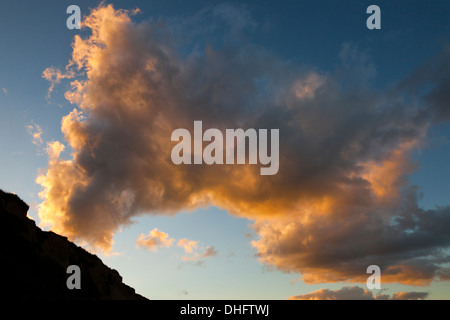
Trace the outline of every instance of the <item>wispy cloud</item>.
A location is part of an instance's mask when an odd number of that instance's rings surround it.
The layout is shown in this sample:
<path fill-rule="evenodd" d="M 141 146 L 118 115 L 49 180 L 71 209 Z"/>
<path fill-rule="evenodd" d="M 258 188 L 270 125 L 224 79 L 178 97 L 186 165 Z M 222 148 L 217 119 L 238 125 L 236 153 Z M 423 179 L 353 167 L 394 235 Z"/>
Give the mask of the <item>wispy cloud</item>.
<path fill-rule="evenodd" d="M 184 249 L 186 253 L 191 253 L 193 250 L 198 248 L 198 241 L 194 241 L 184 238 L 180 240 L 179 240 L 177 244 L 178 246 L 183 248 Z"/>
<path fill-rule="evenodd" d="M 170 238 L 168 234 L 164 232 L 160 231 L 156 228 L 154 228 L 154 229 L 150 231 L 148 235 L 141 234 L 138 238 L 135 244 L 139 247 L 144 247 L 148 249 L 156 252 L 158 247 L 169 247 L 172 245 L 175 240 L 172 238 Z"/>
<path fill-rule="evenodd" d="M 384 294 L 380 294 L 374 295 L 371 291 L 357 286 L 351 287 L 344 287 L 337 290 L 321 289 L 310 293 L 289 297 L 290 300 L 422 300 L 427 298 L 429 294 L 426 292 L 399 292 L 395 293 L 391 296 Z"/>
<path fill-rule="evenodd" d="M 61 72 L 61 70 L 54 67 L 48 67 L 43 71 L 42 76 L 42 77 L 50 82 L 50 86 L 47 93 L 47 99 L 49 99 L 56 85 L 60 83 L 62 79 L 70 79 L 74 77 L 75 73 L 72 69 L 68 68 L 65 72 Z"/>
<path fill-rule="evenodd" d="M 212 246 L 208 246 L 203 252 L 194 252 L 193 255 L 186 255 L 181 258 L 185 261 L 199 261 L 206 258 L 215 256 L 218 254 L 217 253 L 216 249 Z"/>
<path fill-rule="evenodd" d="M 2 91 L 5 95 L 8 94 L 8 90 L 6 88 L 2 88 Z"/>
<path fill-rule="evenodd" d="M 41 154 L 43 153 L 43 143 L 42 136 L 43 132 L 40 126 L 37 124 L 33 122 L 32 124 L 26 126 L 27 132 L 31 135 L 32 139 L 32 143 L 37 146 L 38 150 L 38 153 Z"/>
<path fill-rule="evenodd" d="M 182 248 L 186 254 L 181 257 L 183 261 L 199 265 L 203 264 L 204 259 L 217 255 L 216 249 L 212 246 L 208 246 L 205 248 L 199 245 L 199 242 L 183 238 L 177 241 L 173 238 L 169 237 L 167 233 L 160 231 L 156 228 L 151 230 L 148 235 L 141 234 L 138 238 L 136 242 L 136 247 L 144 247 L 152 251 L 157 251 L 157 247 L 170 247 L 176 242 L 178 247 Z"/>

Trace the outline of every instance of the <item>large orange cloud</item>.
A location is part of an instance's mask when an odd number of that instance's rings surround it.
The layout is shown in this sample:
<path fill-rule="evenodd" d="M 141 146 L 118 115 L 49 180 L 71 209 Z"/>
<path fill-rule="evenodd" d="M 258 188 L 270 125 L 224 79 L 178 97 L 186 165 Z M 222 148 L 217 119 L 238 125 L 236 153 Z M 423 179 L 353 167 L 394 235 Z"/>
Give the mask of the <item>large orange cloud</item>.
<path fill-rule="evenodd" d="M 54 141 L 49 147 L 50 160 L 47 169 L 36 179 L 43 189 L 39 215 L 43 223 L 73 239 L 108 252 L 112 249 L 114 232 L 140 214 L 171 214 L 204 206 L 215 205 L 255 222 L 253 226 L 260 238 L 252 243 L 261 262 L 288 272 L 302 273 L 304 282 L 354 281 L 365 282 L 367 265 L 380 264 L 385 281 L 422 284 L 448 275 L 442 250 L 450 245 L 449 224 L 448 208 L 426 211 L 418 208 L 415 188 L 409 185 L 408 176 L 414 169 L 410 154 L 420 147 L 433 120 L 435 107 L 428 107 L 426 101 L 405 99 L 405 84 L 380 93 L 370 88 L 370 78 L 375 75 L 375 66 L 351 44 L 344 44 L 339 55 L 342 63 L 335 71 L 320 73 L 282 60 L 255 44 L 224 41 L 220 46 L 205 45 L 203 51 L 194 46 L 186 53 L 189 29 L 180 27 L 189 22 L 179 19 L 174 29 L 165 21 L 134 23 L 130 12 L 103 5 L 88 14 L 82 25 L 93 32 L 87 37 L 75 36 L 72 57 L 64 73 L 49 68 L 43 76 L 52 81 L 51 88 L 59 81 L 70 78 L 72 89 L 64 95 L 76 107 L 61 120 L 66 146 L 72 152 L 69 160 L 59 158 L 64 145 Z M 174 144 L 170 139 L 173 130 L 179 128 L 192 129 L 194 120 L 202 120 L 204 128 L 280 129 L 280 168 L 277 175 L 261 177 L 258 165 L 173 165 L 170 156 Z M 239 15 L 239 10 L 205 10 L 203 18 L 243 22 L 229 28 L 234 36 L 246 29 L 245 18 L 230 19 L 229 14 Z"/>

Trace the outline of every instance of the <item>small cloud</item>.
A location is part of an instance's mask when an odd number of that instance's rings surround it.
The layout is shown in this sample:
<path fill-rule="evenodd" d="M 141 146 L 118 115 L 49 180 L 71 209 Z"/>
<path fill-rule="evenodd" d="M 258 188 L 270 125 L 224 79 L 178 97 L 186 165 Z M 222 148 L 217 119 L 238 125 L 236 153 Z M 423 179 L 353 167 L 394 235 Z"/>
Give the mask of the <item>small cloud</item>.
<path fill-rule="evenodd" d="M 217 253 L 216 249 L 212 246 L 208 246 L 203 253 L 199 254 L 201 253 L 196 252 L 192 255 L 191 256 L 187 256 L 187 255 L 182 258 L 184 261 L 197 262 L 198 262 L 199 266 L 203 261 L 202 260 L 209 257 L 215 256 L 218 254 Z"/>
<path fill-rule="evenodd" d="M 246 234 L 245 232 L 245 237 L 249 239 L 253 239 L 253 235 L 252 234 L 247 232 Z"/>
<path fill-rule="evenodd" d="M 103 256 L 108 258 L 121 257 L 125 257 L 125 253 L 123 252 L 112 251 L 110 252 L 102 252 L 102 254 Z"/>
<path fill-rule="evenodd" d="M 32 143 L 38 147 L 38 153 L 40 154 L 42 153 L 43 143 L 42 136 L 43 132 L 39 125 L 33 122 L 32 124 L 26 126 L 27 131 L 32 137 Z"/>
<path fill-rule="evenodd" d="M 205 249 L 207 250 L 203 253 L 202 258 L 210 257 L 218 255 L 216 250 L 213 246 L 209 246 Z"/>
<path fill-rule="evenodd" d="M 186 290 L 183 290 L 182 289 L 181 294 L 186 296 L 190 293 Z"/>
<path fill-rule="evenodd" d="M 429 294 L 426 292 L 396 292 L 398 293 L 394 293 L 392 299 L 395 300 L 423 300 L 427 298 Z"/>
<path fill-rule="evenodd" d="M 47 97 L 47 99 L 49 99 L 53 91 L 55 86 L 60 83 L 62 79 L 70 79 L 74 77 L 75 76 L 75 72 L 71 69 L 67 69 L 66 73 L 62 73 L 59 69 L 52 67 L 48 67 L 43 71 L 42 76 L 42 77 L 50 82 L 50 86 L 48 90 Z"/>
<path fill-rule="evenodd" d="M 198 248 L 198 241 L 189 240 L 185 238 L 182 239 L 177 242 L 177 246 L 181 247 L 184 249 L 186 253 L 192 253 L 193 250 Z"/>
<path fill-rule="evenodd" d="M 297 282 L 301 282 L 301 277 L 297 277 L 293 278 L 290 282 L 292 283 L 290 284 L 295 284 Z"/>
<path fill-rule="evenodd" d="M 203 265 L 203 259 L 213 256 L 217 255 L 216 249 L 212 246 L 208 246 L 203 249 L 203 247 L 199 248 L 199 243 L 200 242 L 188 239 L 184 238 L 177 241 L 177 246 L 183 248 L 186 254 L 182 258 L 183 261 L 188 262 L 195 265 Z M 198 249 L 200 251 L 195 251 Z"/>
<path fill-rule="evenodd" d="M 148 250 L 157 251 L 157 247 L 170 247 L 176 239 L 170 238 L 169 239 L 169 235 L 167 233 L 160 231 L 156 228 L 154 228 L 154 229 L 150 231 L 148 235 L 141 234 L 138 238 L 136 242 L 137 247 L 146 247 Z"/>
<path fill-rule="evenodd" d="M 5 95 L 8 94 L 8 89 L 4 88 L 2 88 L 2 91 Z"/>
<path fill-rule="evenodd" d="M 315 96 L 316 91 L 324 84 L 325 80 L 325 78 L 315 73 L 311 73 L 307 78 L 302 80 L 295 83 L 294 88 L 295 94 L 298 99 L 313 99 Z"/>
<path fill-rule="evenodd" d="M 348 286 L 336 290 L 322 289 L 314 291 L 313 292 L 301 295 L 288 297 L 288 299 L 293 300 L 422 300 L 428 297 L 428 292 L 400 292 L 394 293 L 391 298 L 389 295 L 383 294 L 384 295 L 379 294 L 374 296 L 371 291 L 362 288 L 357 286 L 352 287 Z"/>

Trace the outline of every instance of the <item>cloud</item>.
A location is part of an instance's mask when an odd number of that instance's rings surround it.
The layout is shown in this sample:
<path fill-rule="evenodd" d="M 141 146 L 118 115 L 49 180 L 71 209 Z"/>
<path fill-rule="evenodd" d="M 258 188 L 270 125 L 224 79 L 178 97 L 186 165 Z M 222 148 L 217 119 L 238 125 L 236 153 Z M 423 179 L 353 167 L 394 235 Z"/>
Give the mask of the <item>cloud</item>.
<path fill-rule="evenodd" d="M 180 294 L 186 296 L 189 294 L 188 290 L 182 290 L 179 292 L 179 296 Z"/>
<path fill-rule="evenodd" d="M 47 142 L 46 152 L 48 155 L 49 159 L 49 163 L 57 163 L 59 160 L 60 154 L 64 151 L 65 147 L 65 146 L 58 141 L 53 141 L 48 143 Z M 70 162 L 67 163 L 70 164 Z"/>
<path fill-rule="evenodd" d="M 26 126 L 27 131 L 32 137 L 32 143 L 40 148 L 41 148 L 43 144 L 42 135 L 43 132 L 39 125 L 35 123 L 33 123 L 31 124 Z"/>
<path fill-rule="evenodd" d="M 33 122 L 31 124 L 26 126 L 27 132 L 31 135 L 32 139 L 32 143 L 37 147 L 37 153 L 38 155 L 42 155 L 45 153 L 49 154 L 49 158 L 54 157 L 48 152 L 51 152 L 49 145 L 52 143 L 47 144 L 47 147 L 44 147 L 44 142 L 42 138 L 43 131 L 39 125 Z"/>
<path fill-rule="evenodd" d="M 305 221 L 280 220 L 256 223 L 255 227 L 261 238 L 253 243 L 262 262 L 275 266 L 287 272 L 292 271 L 301 273 L 303 282 L 310 284 L 343 281 L 364 283 L 367 278 L 364 270 L 372 263 L 378 264 L 381 269 L 383 283 L 401 283 L 415 285 L 427 285 L 433 280 L 446 280 L 442 275 L 449 270 L 442 265 L 450 260 L 441 249 L 449 244 L 448 232 L 441 226 L 448 226 L 450 212 L 448 207 L 431 210 L 424 210 L 417 207 L 417 200 L 411 195 L 405 195 L 393 221 L 387 223 L 382 220 L 386 214 L 382 208 L 362 211 L 347 207 L 340 208 L 346 212 L 338 212 L 334 208 L 334 215 Z"/>
<path fill-rule="evenodd" d="M 184 238 L 180 240 L 179 240 L 177 244 L 177 246 L 182 247 L 185 251 L 187 253 L 191 253 L 193 250 L 198 248 L 198 241 L 194 241 Z"/>
<path fill-rule="evenodd" d="M 432 57 L 410 75 L 398 83 L 396 90 L 406 91 L 413 98 L 421 98 L 426 102 L 428 107 L 432 111 L 433 123 L 442 123 L 450 120 L 450 107 L 448 103 L 450 98 L 449 94 L 450 86 L 450 78 L 448 74 L 448 70 L 450 67 L 450 44 L 447 43 L 440 54 L 436 57 Z M 425 89 L 421 88 L 425 82 L 426 83 L 431 84 L 430 88 Z M 423 92 L 425 92 L 422 97 L 418 96 Z"/>
<path fill-rule="evenodd" d="M 169 236 L 167 233 L 160 231 L 156 228 L 154 228 L 154 229 L 150 231 L 148 235 L 141 234 L 138 238 L 135 244 L 139 247 L 144 247 L 148 249 L 148 250 L 157 251 L 158 246 L 159 247 L 165 247 L 167 248 L 171 246 L 175 240 L 173 238 L 169 238 Z"/>
<path fill-rule="evenodd" d="M 2 88 L 2 91 L 5 95 L 8 94 L 8 90 L 6 88 Z"/>
<path fill-rule="evenodd" d="M 191 240 L 184 238 L 177 241 L 173 238 L 170 238 L 168 234 L 164 232 L 160 231 L 156 228 L 152 229 L 148 235 L 141 234 L 136 241 L 136 247 L 144 247 L 152 251 L 157 251 L 157 247 L 170 247 L 176 242 L 178 247 L 183 248 L 186 254 L 180 258 L 184 261 L 192 263 L 199 265 L 202 264 L 205 258 L 211 257 L 217 255 L 216 249 L 212 246 L 208 246 L 205 248 L 201 247 L 199 248 L 199 242 Z M 194 251 L 200 249 L 203 252 Z"/>
<path fill-rule="evenodd" d="M 425 299 L 429 294 L 425 292 L 400 292 L 394 293 L 392 297 L 388 295 L 375 295 L 369 290 L 356 286 L 351 287 L 347 286 L 337 290 L 322 289 L 309 293 L 301 295 L 289 297 L 288 299 L 293 300 L 421 300 Z"/>
<path fill-rule="evenodd" d="M 396 292 L 398 293 L 394 293 L 392 299 L 395 300 L 423 300 L 427 298 L 429 294 L 426 292 Z"/>
<path fill-rule="evenodd" d="M 209 246 L 201 253 L 195 252 L 191 255 L 186 255 L 182 257 L 183 262 L 184 261 L 191 262 L 197 262 L 197 264 L 201 264 L 205 258 L 216 256 L 218 252 L 216 250 L 213 246 Z"/>
<path fill-rule="evenodd" d="M 177 246 L 183 248 L 186 254 L 182 258 L 183 261 L 198 262 L 201 264 L 203 259 L 217 255 L 216 249 L 212 246 L 208 246 L 205 248 L 199 248 L 199 242 L 191 240 L 184 238 L 178 241 Z M 197 252 L 198 249 L 204 252 L 201 253 Z"/>
<path fill-rule="evenodd" d="M 42 74 L 42 77 L 47 80 L 51 83 L 47 93 L 47 98 L 49 99 L 56 85 L 60 83 L 62 79 L 70 79 L 74 77 L 75 75 L 74 71 L 68 67 L 64 73 L 62 72 L 58 69 L 54 67 L 49 67 L 44 70 Z"/>
<path fill-rule="evenodd" d="M 217 31 L 205 30 L 205 43 L 191 45 L 192 31 L 199 40 L 204 22 L 218 19 L 228 25 L 228 34 L 238 33 L 225 21 L 239 21 L 241 34 L 245 33 L 246 15 L 239 17 L 239 9 L 207 9 L 193 19 L 181 18 L 133 23 L 130 12 L 103 5 L 91 11 L 82 24 L 93 32 L 85 37 L 75 36 L 72 55 L 64 76 L 53 70 L 46 71 L 52 85 L 59 79 L 71 79 L 71 89 L 64 95 L 76 107 L 62 119 L 62 132 L 72 152 L 69 160 L 51 156 L 46 170 L 36 180 L 43 187 L 39 215 L 43 223 L 74 240 L 85 241 L 93 248 L 112 251 L 114 232 L 140 214 L 172 214 L 211 205 L 226 209 L 231 214 L 252 220 L 257 239 L 251 242 L 260 262 L 287 272 L 299 273 L 306 284 L 341 281 L 366 282 L 366 266 L 374 264 L 381 266 L 383 282 L 425 285 L 434 280 L 449 280 L 450 270 L 444 266 L 450 260 L 444 250 L 450 246 L 450 206 L 426 210 L 419 207 L 417 189 L 407 178 L 418 168 L 411 155 L 424 146 L 429 128 L 435 123 L 437 115 L 445 113 L 445 91 L 450 64 L 445 50 L 430 73 L 420 70 L 392 87 L 382 90 L 371 87 L 377 71 L 369 55 L 350 42 L 342 45 L 336 68 L 325 72 L 282 60 L 264 48 L 235 37 L 233 42 L 224 34 L 210 42 L 210 35 Z M 260 176 L 258 166 L 245 165 L 177 166 L 171 162 L 171 132 L 178 128 L 192 129 L 194 120 L 202 120 L 204 128 L 280 129 L 280 163 L 278 175 Z M 214 255 L 215 250 L 211 247 L 202 254 Z M 180 28 L 188 23 L 193 28 Z"/>
<path fill-rule="evenodd" d="M 316 90 L 317 90 L 324 84 L 325 78 L 316 73 L 312 73 L 305 79 L 300 80 L 299 82 L 295 84 L 295 95 L 300 99 L 310 99 L 314 98 Z"/>

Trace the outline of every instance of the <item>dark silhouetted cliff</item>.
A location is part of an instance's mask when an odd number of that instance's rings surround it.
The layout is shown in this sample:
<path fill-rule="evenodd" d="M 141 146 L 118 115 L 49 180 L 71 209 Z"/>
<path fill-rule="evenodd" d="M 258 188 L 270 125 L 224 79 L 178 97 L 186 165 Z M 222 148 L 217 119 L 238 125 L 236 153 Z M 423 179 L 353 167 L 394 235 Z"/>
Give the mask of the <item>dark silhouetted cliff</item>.
<path fill-rule="evenodd" d="M 124 284 L 121 277 L 117 271 L 109 268 L 95 255 L 89 253 L 82 248 L 67 240 L 67 238 L 54 233 L 43 231 L 35 225 L 35 222 L 27 217 L 28 205 L 15 195 L 0 191 L 0 271 L 2 296 L 14 299 L 124 299 L 146 299 L 135 293 L 134 289 Z M 81 273 L 81 289 L 68 289 L 66 283 L 69 276 L 66 268 L 71 265 L 76 265 L 80 267 Z"/>

